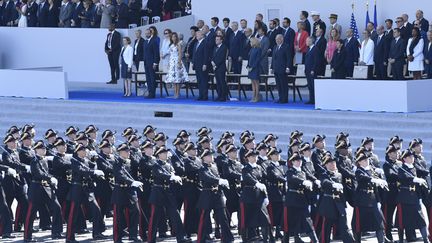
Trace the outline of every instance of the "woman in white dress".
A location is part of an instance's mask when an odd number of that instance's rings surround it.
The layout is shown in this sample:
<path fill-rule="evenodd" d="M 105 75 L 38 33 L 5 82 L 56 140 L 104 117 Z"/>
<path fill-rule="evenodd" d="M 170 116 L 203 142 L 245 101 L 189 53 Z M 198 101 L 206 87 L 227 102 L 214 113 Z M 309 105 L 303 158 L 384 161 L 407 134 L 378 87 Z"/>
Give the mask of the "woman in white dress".
<path fill-rule="evenodd" d="M 418 27 L 414 27 L 412 31 L 412 38 L 409 39 L 408 42 L 406 51 L 408 63 L 408 70 L 413 73 L 413 78 L 414 80 L 419 79 L 421 79 L 421 74 L 424 69 L 424 63 L 423 65 L 424 57 L 423 51 L 424 47 L 424 42 L 422 38 L 421 39 L 420 31 Z"/>
<path fill-rule="evenodd" d="M 170 56 L 167 75 L 166 83 L 172 83 L 174 86 L 174 98 L 179 98 L 180 91 L 180 87 L 181 83 L 189 81 L 188 78 L 188 74 L 182 61 L 182 48 L 179 43 L 179 39 L 178 35 L 175 31 L 171 36 L 171 43 L 169 47 L 170 52 Z"/>
<path fill-rule="evenodd" d="M 27 15 L 26 17 L 27 11 L 27 4 L 28 0 L 22 0 L 22 4 L 21 5 L 16 7 L 17 10 L 20 15 L 20 17 L 18 23 L 18 27 L 27 27 Z"/>
<path fill-rule="evenodd" d="M 167 72 L 170 58 L 170 48 L 172 31 L 169 29 L 165 29 L 164 32 L 164 37 L 160 48 L 160 52 L 161 66 L 159 66 L 163 69 L 159 71 L 166 72 Z"/>

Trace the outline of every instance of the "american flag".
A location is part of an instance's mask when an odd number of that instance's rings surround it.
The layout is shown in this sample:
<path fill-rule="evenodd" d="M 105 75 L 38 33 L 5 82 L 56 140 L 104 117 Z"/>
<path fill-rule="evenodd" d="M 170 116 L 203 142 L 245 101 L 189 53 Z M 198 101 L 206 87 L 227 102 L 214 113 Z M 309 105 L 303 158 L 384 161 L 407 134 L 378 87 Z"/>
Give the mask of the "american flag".
<path fill-rule="evenodd" d="M 350 28 L 352 29 L 354 34 L 352 35 L 357 39 L 359 39 L 359 35 L 357 26 L 356 21 L 354 15 L 354 13 L 352 13 L 351 18 Z"/>

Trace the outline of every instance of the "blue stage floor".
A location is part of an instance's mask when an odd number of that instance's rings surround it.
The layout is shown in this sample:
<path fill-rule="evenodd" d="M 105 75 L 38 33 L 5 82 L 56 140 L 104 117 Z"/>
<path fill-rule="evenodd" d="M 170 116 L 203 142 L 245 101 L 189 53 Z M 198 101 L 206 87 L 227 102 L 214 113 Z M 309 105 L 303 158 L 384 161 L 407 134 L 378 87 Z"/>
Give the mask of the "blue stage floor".
<path fill-rule="evenodd" d="M 197 101 L 190 96 L 188 100 L 184 97 L 177 99 L 167 97 L 151 99 L 146 99 L 142 96 L 138 97 L 134 96 L 128 97 L 123 97 L 123 94 L 120 92 L 112 92 L 90 91 L 69 91 L 69 99 L 72 100 L 97 101 L 108 102 L 116 102 L 137 103 L 152 104 L 156 103 L 193 105 L 215 106 L 236 107 L 246 107 L 267 108 L 290 109 L 314 110 L 314 105 L 307 105 L 301 102 L 297 101 L 294 104 L 292 100 L 287 104 L 280 104 L 274 103 L 270 98 L 269 101 L 264 101 L 256 103 L 250 102 L 248 100 L 234 101 L 220 102 L 210 101 Z"/>

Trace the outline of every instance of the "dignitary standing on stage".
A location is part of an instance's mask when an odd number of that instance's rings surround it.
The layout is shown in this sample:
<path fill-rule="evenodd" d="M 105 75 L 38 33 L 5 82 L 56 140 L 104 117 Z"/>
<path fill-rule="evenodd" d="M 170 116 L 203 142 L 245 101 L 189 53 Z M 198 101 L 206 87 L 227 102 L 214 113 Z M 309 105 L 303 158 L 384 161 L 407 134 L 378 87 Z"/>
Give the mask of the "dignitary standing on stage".
<path fill-rule="evenodd" d="M 247 66 L 248 72 L 248 77 L 251 81 L 252 85 L 253 99 L 252 97 L 251 102 L 258 102 L 260 99 L 259 89 L 260 75 L 260 68 L 261 52 L 261 48 L 260 50 L 261 45 L 259 39 L 258 39 L 254 37 L 250 38 L 250 44 L 251 48 L 249 54 L 249 58 Z"/>
<path fill-rule="evenodd" d="M 424 56 L 423 52 L 424 48 L 424 39 L 421 37 L 419 28 L 415 26 L 412 30 L 412 36 L 408 41 L 406 48 L 406 52 L 408 64 L 408 71 L 412 72 L 414 80 L 419 79 L 421 79 L 422 72 L 424 69 Z"/>
<path fill-rule="evenodd" d="M 156 73 L 155 73 L 158 69 L 160 58 L 159 44 L 158 37 L 153 35 L 150 29 L 146 29 L 145 34 L 146 40 L 144 41 L 143 52 L 144 59 L 144 63 L 146 78 L 148 89 L 148 94 L 147 98 L 155 98 L 156 86 Z"/>
<path fill-rule="evenodd" d="M 293 58 L 292 47 L 291 47 L 284 43 L 284 38 L 282 34 L 278 34 L 276 37 L 276 44 L 273 48 L 271 67 L 272 71 L 275 75 L 276 83 L 279 94 L 279 100 L 275 103 L 288 103 L 288 79 L 287 75 L 290 73 L 293 68 Z"/>

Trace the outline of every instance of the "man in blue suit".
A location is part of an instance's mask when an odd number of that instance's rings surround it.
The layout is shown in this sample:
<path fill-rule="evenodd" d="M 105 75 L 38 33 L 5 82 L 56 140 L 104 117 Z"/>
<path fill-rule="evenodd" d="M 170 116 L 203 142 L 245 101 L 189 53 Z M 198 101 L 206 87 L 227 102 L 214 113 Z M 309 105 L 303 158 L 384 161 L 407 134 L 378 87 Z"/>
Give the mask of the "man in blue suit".
<path fill-rule="evenodd" d="M 216 35 L 215 42 L 216 46 L 213 52 L 213 54 L 211 64 L 212 64 L 216 80 L 217 90 L 218 96 L 217 101 L 225 102 L 227 100 L 228 92 L 228 88 L 226 82 L 226 73 L 227 69 L 226 66 L 227 48 L 223 42 L 223 36 Z"/>
<path fill-rule="evenodd" d="M 318 28 L 315 32 L 316 39 L 314 44 L 316 49 L 317 49 L 318 61 L 316 69 L 316 75 L 319 76 L 324 76 L 325 74 L 326 66 L 327 62 L 325 56 L 325 52 L 327 45 L 327 41 L 324 36 L 325 30 Z"/>
<path fill-rule="evenodd" d="M 27 18 L 27 26 L 30 27 L 36 27 L 37 25 L 37 18 L 38 6 L 36 2 L 37 1 L 31 1 L 33 2 L 29 3 L 28 9 L 26 14 Z"/>
<path fill-rule="evenodd" d="M 378 80 L 382 80 L 387 79 L 387 67 L 388 51 L 387 45 L 386 38 L 384 34 L 384 26 L 381 25 L 377 27 L 377 37 L 375 43 L 374 54 L 374 58 L 376 77 Z"/>
<path fill-rule="evenodd" d="M 353 75 L 354 65 L 356 65 L 358 61 L 360 55 L 359 50 L 359 43 L 357 39 L 353 36 L 353 30 L 349 28 L 346 32 L 345 46 L 346 54 L 345 65 L 347 72 L 347 77 L 352 77 Z"/>
<path fill-rule="evenodd" d="M 395 80 L 403 80 L 404 78 L 403 71 L 403 67 L 405 63 L 405 59 L 406 51 L 405 47 L 406 45 L 404 40 L 401 36 L 401 32 L 399 28 L 395 28 L 393 31 L 393 35 L 394 39 L 391 44 L 388 61 L 388 63 L 392 65 L 391 67 L 394 81 Z"/>
<path fill-rule="evenodd" d="M 290 27 L 291 23 L 291 21 L 289 18 L 285 17 L 283 20 L 282 25 L 284 30 L 283 34 L 284 38 L 284 42 L 291 50 L 291 54 L 294 55 L 294 45 L 295 31 Z"/>
<path fill-rule="evenodd" d="M 10 0 L 3 3 L 3 10 L 2 14 L 3 20 L 3 25 L 8 26 L 14 26 L 14 21 L 18 19 L 18 13 L 16 9 L 16 6 L 13 0 Z"/>
<path fill-rule="evenodd" d="M 292 69 L 293 65 L 293 61 L 291 49 L 288 44 L 284 43 L 284 37 L 282 34 L 278 34 L 275 39 L 276 43 L 275 47 L 273 48 L 271 68 L 275 76 L 277 87 L 279 94 L 279 100 L 275 103 L 288 103 L 288 80 L 287 76 Z"/>
<path fill-rule="evenodd" d="M 72 16 L 72 22 L 71 26 L 75 28 L 80 28 L 81 26 L 81 20 L 79 17 L 79 16 L 83 10 L 84 9 L 83 5 L 80 0 L 74 0 Z"/>
<path fill-rule="evenodd" d="M 261 55 L 260 72 L 262 74 L 267 75 L 269 71 L 269 65 L 268 54 L 271 53 L 270 39 L 265 35 L 267 34 L 266 29 L 263 28 L 265 27 L 260 27 L 258 30 L 258 32 L 260 40 Z"/>
<path fill-rule="evenodd" d="M 425 66 L 425 73 L 426 73 L 428 78 L 431 79 L 432 79 L 432 31 L 428 31 L 427 34 L 427 41 L 424 47 Z"/>
<path fill-rule="evenodd" d="M 160 57 L 159 46 L 155 36 L 151 35 L 150 29 L 146 29 L 145 32 L 146 39 L 143 46 L 144 64 L 147 84 L 148 86 L 148 94 L 147 98 L 155 98 L 156 88 L 156 72 L 158 68 Z"/>
<path fill-rule="evenodd" d="M 204 34 L 201 30 L 196 33 L 198 40 L 194 47 L 193 57 L 192 61 L 194 70 L 195 70 L 198 84 L 199 88 L 199 94 L 198 101 L 208 101 L 208 82 L 209 78 L 208 74 L 209 62 L 208 55 L 209 57 L 208 50 L 206 42 L 208 41 L 204 38 Z"/>
<path fill-rule="evenodd" d="M 229 52 L 228 57 L 231 61 L 232 65 L 231 66 L 232 70 L 231 71 L 235 74 L 240 74 L 241 72 L 243 58 L 242 57 L 242 51 L 243 51 L 245 47 L 244 46 L 246 43 L 246 39 L 245 34 L 238 30 L 238 22 L 233 21 L 231 25 L 231 28 L 233 32 L 230 36 L 229 45 L 232 48 L 229 48 Z"/>
<path fill-rule="evenodd" d="M 48 27 L 49 25 L 49 7 L 50 7 L 46 0 L 42 0 L 39 4 L 38 11 L 38 21 L 39 27 Z"/>
<path fill-rule="evenodd" d="M 305 56 L 305 75 L 307 80 L 309 92 L 309 101 L 305 104 L 315 104 L 314 89 L 314 80 L 316 76 L 317 63 L 319 62 L 318 50 L 317 49 L 314 44 L 316 40 L 312 36 L 307 39 L 306 43 L 308 47 L 308 51 Z"/>

